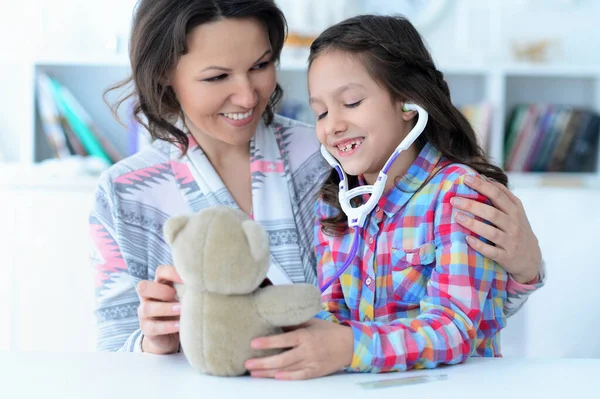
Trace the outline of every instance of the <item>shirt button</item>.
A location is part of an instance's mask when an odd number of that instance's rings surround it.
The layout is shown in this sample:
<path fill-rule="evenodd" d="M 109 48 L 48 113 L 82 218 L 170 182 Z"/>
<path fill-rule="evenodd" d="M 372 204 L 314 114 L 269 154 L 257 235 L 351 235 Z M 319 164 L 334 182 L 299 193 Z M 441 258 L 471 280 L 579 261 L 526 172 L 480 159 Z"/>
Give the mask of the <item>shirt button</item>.
<path fill-rule="evenodd" d="M 370 245 L 371 244 L 372 244 L 374 240 L 373 241 L 373 237 L 370 237 L 368 241 Z"/>
<path fill-rule="evenodd" d="M 366 282 L 366 285 L 369 286 L 370 286 L 371 282 L 372 284 L 372 279 L 369 277 L 368 277 L 365 282 Z"/>
<path fill-rule="evenodd" d="M 379 212 L 381 208 L 378 206 L 377 206 L 375 210 L 377 211 L 375 212 Z"/>

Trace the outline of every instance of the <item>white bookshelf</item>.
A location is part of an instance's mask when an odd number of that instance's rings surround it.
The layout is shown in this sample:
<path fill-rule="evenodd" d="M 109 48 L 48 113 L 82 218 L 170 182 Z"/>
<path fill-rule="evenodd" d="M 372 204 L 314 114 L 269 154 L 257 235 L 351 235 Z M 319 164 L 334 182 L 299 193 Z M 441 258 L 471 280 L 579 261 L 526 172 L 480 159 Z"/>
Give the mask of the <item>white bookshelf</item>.
<path fill-rule="evenodd" d="M 521 103 L 553 103 L 580 106 L 600 111 L 600 67 L 575 67 L 567 65 L 529 65 L 515 64 L 490 66 L 468 64 L 464 65 L 439 65 L 451 89 L 453 102 L 457 105 L 489 102 L 493 108 L 488 151 L 493 161 L 500 163 L 502 158 L 505 124 L 508 114 L 514 105 Z M 51 74 L 69 88 L 95 120 L 100 128 L 118 149 L 125 150 L 128 139 L 126 129 L 115 121 L 102 99 L 103 91 L 111 84 L 126 77 L 129 72 L 129 63 L 125 56 L 108 57 L 92 57 L 82 58 L 44 58 L 35 60 L 32 79 L 41 71 Z M 285 91 L 285 97 L 307 106 L 306 77 L 306 59 L 302 55 L 295 58 L 283 57 L 279 72 L 279 81 Z M 528 184 L 564 184 L 570 180 L 572 184 L 595 185 L 600 181 L 600 170 L 592 174 L 550 174 L 540 173 L 512 174 L 513 181 L 522 181 Z M 30 153 L 29 161 L 36 162 L 49 156 L 49 148 L 41 130 L 39 122 L 34 117 L 33 132 L 23 135 L 21 144 L 25 154 Z M 307 107 L 299 119 L 312 123 L 314 117 Z"/>

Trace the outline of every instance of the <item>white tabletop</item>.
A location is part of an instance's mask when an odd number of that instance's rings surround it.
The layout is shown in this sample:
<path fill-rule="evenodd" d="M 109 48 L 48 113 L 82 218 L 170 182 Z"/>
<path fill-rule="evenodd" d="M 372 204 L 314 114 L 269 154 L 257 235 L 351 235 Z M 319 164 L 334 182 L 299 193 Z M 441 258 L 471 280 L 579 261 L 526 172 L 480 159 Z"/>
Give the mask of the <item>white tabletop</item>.
<path fill-rule="evenodd" d="M 188 364 L 182 355 L 159 356 L 140 353 L 84 353 L 76 354 L 54 353 L 0 352 L 0 398 L 71 398 L 136 399 L 171 398 L 175 399 L 236 398 L 279 398 L 286 399 L 305 398 L 309 399 L 338 397 L 346 399 L 388 395 L 399 398 L 414 394 L 419 395 L 430 394 L 445 399 L 478 397 L 482 399 L 528 397 L 561 398 L 596 397 L 600 383 L 600 359 L 559 359 L 555 360 L 505 359 L 471 359 L 465 364 L 440 368 L 433 370 L 383 374 L 343 374 L 312 380 L 295 382 L 255 379 L 248 377 L 227 378 L 211 377 L 196 373 Z M 433 377 L 444 375 L 446 379 L 417 384 L 368 389 L 358 383 L 403 378 L 424 375 Z"/>

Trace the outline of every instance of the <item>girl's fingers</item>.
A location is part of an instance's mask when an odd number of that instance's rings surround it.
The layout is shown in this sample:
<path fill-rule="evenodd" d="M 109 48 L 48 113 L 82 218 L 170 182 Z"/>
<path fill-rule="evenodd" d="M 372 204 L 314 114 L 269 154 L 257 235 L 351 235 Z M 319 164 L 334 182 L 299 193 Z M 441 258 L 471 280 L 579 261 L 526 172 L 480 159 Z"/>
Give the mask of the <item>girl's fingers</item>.
<path fill-rule="evenodd" d="M 301 352 L 297 349 L 292 349 L 275 355 L 261 358 L 250 359 L 246 362 L 245 366 L 248 370 L 252 371 L 283 370 L 290 367 L 301 361 Z"/>

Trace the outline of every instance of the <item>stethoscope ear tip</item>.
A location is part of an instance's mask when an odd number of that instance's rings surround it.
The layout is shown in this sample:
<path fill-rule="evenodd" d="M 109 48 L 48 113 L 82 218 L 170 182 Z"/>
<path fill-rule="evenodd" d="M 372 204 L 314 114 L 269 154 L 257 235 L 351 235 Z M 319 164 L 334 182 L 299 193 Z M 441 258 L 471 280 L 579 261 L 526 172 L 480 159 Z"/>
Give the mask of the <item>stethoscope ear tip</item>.
<path fill-rule="evenodd" d="M 405 112 L 416 111 L 420 111 L 420 107 L 416 104 L 412 103 L 404 103 L 402 107 L 402 110 Z"/>

